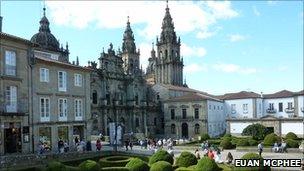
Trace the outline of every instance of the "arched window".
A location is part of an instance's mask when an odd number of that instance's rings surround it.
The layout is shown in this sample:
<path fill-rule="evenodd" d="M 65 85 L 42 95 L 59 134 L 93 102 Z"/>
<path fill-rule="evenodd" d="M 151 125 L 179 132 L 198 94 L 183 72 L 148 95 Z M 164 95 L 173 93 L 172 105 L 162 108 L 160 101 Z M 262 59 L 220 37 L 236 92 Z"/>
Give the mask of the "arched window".
<path fill-rule="evenodd" d="M 135 104 L 138 105 L 139 103 L 138 95 L 135 95 Z"/>
<path fill-rule="evenodd" d="M 175 118 L 175 109 L 171 109 L 171 119 L 174 120 Z"/>
<path fill-rule="evenodd" d="M 176 134 L 176 128 L 175 124 L 171 124 L 171 134 Z"/>
<path fill-rule="evenodd" d="M 139 127 L 139 118 L 136 118 L 135 125 L 137 127 Z"/>
<path fill-rule="evenodd" d="M 194 129 L 195 134 L 200 134 L 200 125 L 199 124 L 195 124 L 195 131 Z"/>
<path fill-rule="evenodd" d="M 92 98 L 93 104 L 97 104 L 97 91 L 95 90 L 93 90 Z"/>

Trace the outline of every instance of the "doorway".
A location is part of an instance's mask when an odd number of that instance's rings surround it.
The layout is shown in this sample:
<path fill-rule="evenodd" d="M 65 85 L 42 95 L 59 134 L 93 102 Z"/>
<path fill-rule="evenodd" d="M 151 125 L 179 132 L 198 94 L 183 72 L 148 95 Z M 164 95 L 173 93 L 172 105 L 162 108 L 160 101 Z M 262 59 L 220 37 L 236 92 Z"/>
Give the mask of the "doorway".
<path fill-rule="evenodd" d="M 21 139 L 21 130 L 22 129 L 18 128 L 11 127 L 7 129 L 4 129 L 4 137 L 5 141 L 4 148 L 4 153 L 14 153 L 21 152 L 21 146 L 22 148 Z"/>
<path fill-rule="evenodd" d="M 182 138 L 188 138 L 188 124 L 187 123 L 183 123 L 182 126 Z"/>

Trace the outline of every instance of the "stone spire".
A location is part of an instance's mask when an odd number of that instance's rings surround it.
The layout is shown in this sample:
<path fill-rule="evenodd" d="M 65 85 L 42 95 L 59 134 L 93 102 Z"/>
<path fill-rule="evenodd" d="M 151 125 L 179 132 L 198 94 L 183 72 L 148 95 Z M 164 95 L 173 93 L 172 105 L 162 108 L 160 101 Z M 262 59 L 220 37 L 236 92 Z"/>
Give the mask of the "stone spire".
<path fill-rule="evenodd" d="M 151 57 L 151 58 L 155 58 L 156 57 L 154 47 L 154 41 L 152 44 Z"/>
<path fill-rule="evenodd" d="M 79 57 L 77 55 L 76 61 L 76 65 L 79 65 Z"/>
<path fill-rule="evenodd" d="M 44 6 L 43 11 L 43 16 L 40 21 L 40 25 L 39 32 L 46 32 L 50 33 L 49 22 L 47 18 L 45 13 L 46 9 Z"/>
<path fill-rule="evenodd" d="M 131 29 L 129 20 L 129 16 L 128 15 L 127 25 L 125 30 L 124 33 L 123 37 L 122 50 L 123 54 L 125 52 L 134 53 L 136 52 L 136 48 L 135 41 L 132 29 Z"/>
<path fill-rule="evenodd" d="M 170 15 L 170 10 L 168 6 L 168 0 L 167 3 L 165 17 L 163 18 L 162 27 L 161 26 L 162 30 L 160 37 L 161 44 L 162 43 L 175 43 L 177 42 L 176 38 L 176 34 L 174 30 L 174 24 L 172 20 L 171 13 Z"/>

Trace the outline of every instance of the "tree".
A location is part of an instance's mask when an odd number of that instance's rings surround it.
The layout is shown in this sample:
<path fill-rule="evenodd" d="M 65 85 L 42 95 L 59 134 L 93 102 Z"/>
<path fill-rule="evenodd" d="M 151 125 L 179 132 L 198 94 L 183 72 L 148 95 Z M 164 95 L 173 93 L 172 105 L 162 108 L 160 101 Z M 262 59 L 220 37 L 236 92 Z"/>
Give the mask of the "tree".
<path fill-rule="evenodd" d="M 256 123 L 258 124 L 253 124 L 249 125 L 243 130 L 242 135 L 245 136 L 252 136 L 253 139 L 258 140 L 263 140 L 266 135 L 270 133 L 268 129 L 264 126 L 260 124 Z"/>

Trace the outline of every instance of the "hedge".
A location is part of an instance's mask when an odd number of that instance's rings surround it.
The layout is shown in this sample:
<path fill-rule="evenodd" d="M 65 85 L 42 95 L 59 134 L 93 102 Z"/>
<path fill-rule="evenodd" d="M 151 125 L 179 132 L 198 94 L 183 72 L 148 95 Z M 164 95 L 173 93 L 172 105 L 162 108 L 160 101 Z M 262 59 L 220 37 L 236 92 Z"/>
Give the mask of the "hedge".
<path fill-rule="evenodd" d="M 65 171 L 66 170 L 66 166 L 65 165 L 61 163 L 56 161 L 51 161 L 53 162 L 48 163 L 46 170 L 47 171 Z"/>
<path fill-rule="evenodd" d="M 277 144 L 280 140 L 280 136 L 279 138 L 276 134 L 272 133 L 267 135 L 266 136 L 264 140 L 264 145 L 267 146 L 271 146 L 275 143 L 277 142 Z"/>
<path fill-rule="evenodd" d="M 131 171 L 129 168 L 125 167 L 108 167 L 104 168 L 101 168 L 101 171 Z"/>
<path fill-rule="evenodd" d="M 172 166 L 169 162 L 163 161 L 159 161 L 154 163 L 151 165 L 150 171 L 172 171 L 174 170 Z"/>
<path fill-rule="evenodd" d="M 298 139 L 297 135 L 296 134 L 292 132 L 288 132 L 285 136 L 285 139 L 292 139 L 294 140 Z"/>
<path fill-rule="evenodd" d="M 272 169 L 269 167 L 264 167 L 262 163 L 260 165 L 260 167 L 236 167 L 235 166 L 234 171 L 269 171 Z M 258 159 L 262 162 L 263 160 L 263 159 L 259 154 L 255 153 L 247 153 L 240 158 L 242 159 Z"/>
<path fill-rule="evenodd" d="M 99 163 L 96 162 L 92 160 L 87 160 L 83 162 L 77 167 L 79 167 L 81 171 L 100 171 L 100 167 Z"/>
<path fill-rule="evenodd" d="M 111 166 L 120 167 L 124 167 L 131 159 L 131 157 L 127 156 L 109 156 L 107 157 L 101 158 L 99 161 L 99 163 L 102 168 L 107 167 L 113 167 Z"/>
<path fill-rule="evenodd" d="M 133 158 L 126 164 L 125 168 L 126 167 L 133 171 L 149 171 L 150 168 L 149 167 L 147 163 L 138 158 Z"/>
<path fill-rule="evenodd" d="M 185 167 L 181 167 L 175 170 L 176 171 L 193 171 L 193 169 Z"/>
<path fill-rule="evenodd" d="M 205 133 L 201 135 L 201 141 L 204 141 L 210 139 L 210 137 L 208 133 Z"/>
<path fill-rule="evenodd" d="M 289 139 L 285 140 L 285 141 L 287 145 L 287 147 L 292 148 L 298 148 L 299 146 L 299 142 L 295 140 L 291 139 Z"/>
<path fill-rule="evenodd" d="M 237 143 L 237 146 L 249 146 L 249 143 L 247 139 L 239 139 Z"/>
<path fill-rule="evenodd" d="M 253 139 L 248 139 L 249 146 L 254 146 L 258 145 L 258 141 L 257 141 Z"/>
<path fill-rule="evenodd" d="M 232 142 L 228 140 L 230 139 L 225 138 L 221 141 L 220 146 L 224 149 L 232 149 L 233 147 L 232 143 L 230 143 Z"/>
<path fill-rule="evenodd" d="M 179 167 L 187 167 L 192 165 L 196 165 L 197 164 L 197 160 L 195 155 L 189 152 L 185 151 L 184 152 L 183 151 L 177 159 L 176 158 L 176 162 L 175 164 Z"/>
<path fill-rule="evenodd" d="M 151 156 L 149 160 L 149 164 L 151 164 L 155 163 L 159 161 L 166 161 L 170 163 L 171 164 L 173 164 L 174 160 L 172 156 L 173 155 L 170 155 L 167 151 L 163 150 L 158 150 L 156 153 Z"/>
<path fill-rule="evenodd" d="M 217 171 L 221 170 L 215 162 L 215 161 L 211 159 L 208 157 L 203 157 L 203 158 L 199 160 L 197 165 L 195 169 L 197 171 Z"/>

